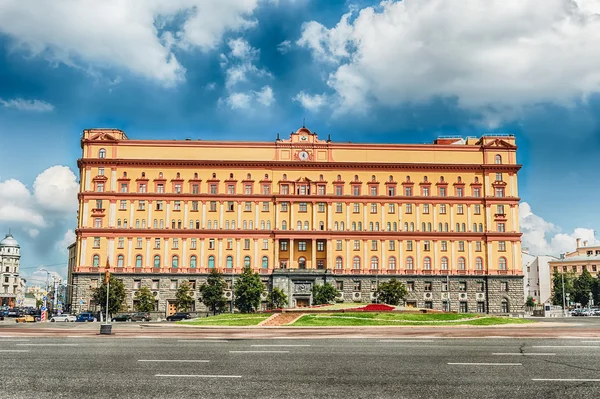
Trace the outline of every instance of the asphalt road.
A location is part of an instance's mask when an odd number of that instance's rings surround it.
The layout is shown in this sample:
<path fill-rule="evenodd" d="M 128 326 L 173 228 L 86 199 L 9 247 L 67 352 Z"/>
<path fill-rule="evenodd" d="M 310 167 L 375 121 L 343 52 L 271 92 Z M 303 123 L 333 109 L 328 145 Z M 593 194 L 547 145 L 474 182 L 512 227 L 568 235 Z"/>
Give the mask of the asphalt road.
<path fill-rule="evenodd" d="M 456 339 L 452 338 L 348 339 L 217 339 L 146 338 L 142 336 L 127 338 L 102 337 L 54 338 L 9 336 L 6 330 L 0 330 L 0 351 L 2 382 L 0 397 L 5 398 L 252 398 L 568 398 L 596 398 L 600 392 L 600 339 Z"/>

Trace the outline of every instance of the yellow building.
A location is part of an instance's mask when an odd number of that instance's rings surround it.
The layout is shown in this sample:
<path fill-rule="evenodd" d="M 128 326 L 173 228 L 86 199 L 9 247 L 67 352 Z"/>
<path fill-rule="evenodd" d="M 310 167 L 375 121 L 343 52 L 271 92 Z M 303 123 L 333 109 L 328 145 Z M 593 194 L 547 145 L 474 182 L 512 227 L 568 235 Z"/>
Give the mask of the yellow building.
<path fill-rule="evenodd" d="M 77 261 L 73 271 L 73 281 L 84 294 L 100 282 L 99 273 L 108 261 L 113 272 L 124 279 L 130 307 L 134 291 L 146 284 L 156 295 L 156 310 L 162 313 L 174 312 L 175 289 L 184 279 L 198 288 L 211 268 L 219 268 L 227 277 L 249 266 L 261 273 L 266 285 L 285 289 L 292 307 L 309 305 L 312 285 L 330 281 L 342 292 L 341 301 L 371 301 L 378 282 L 395 277 L 408 285 L 407 306 L 483 312 L 519 311 L 523 302 L 520 237 L 518 221 L 518 193 L 515 137 L 511 135 L 484 136 L 480 138 L 440 138 L 427 145 L 338 143 L 323 139 L 303 127 L 286 138 L 268 142 L 133 140 L 117 129 L 92 129 L 83 131 L 77 239 Z"/>
<path fill-rule="evenodd" d="M 600 246 L 588 246 L 588 242 L 585 240 L 581 246 L 581 239 L 577 238 L 576 241 L 576 246 L 575 251 L 562 254 L 559 259 L 549 262 L 550 272 L 567 273 L 571 273 L 578 276 L 586 269 L 593 277 L 597 277 L 600 270 Z"/>

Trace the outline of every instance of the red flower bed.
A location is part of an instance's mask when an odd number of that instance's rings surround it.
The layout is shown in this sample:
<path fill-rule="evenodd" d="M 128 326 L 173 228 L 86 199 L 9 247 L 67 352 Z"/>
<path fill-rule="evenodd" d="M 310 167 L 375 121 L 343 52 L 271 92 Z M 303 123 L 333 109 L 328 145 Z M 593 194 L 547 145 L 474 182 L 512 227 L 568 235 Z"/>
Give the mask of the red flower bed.
<path fill-rule="evenodd" d="M 395 310 L 395 307 L 389 305 L 381 304 L 370 304 L 364 307 L 348 309 L 346 310 L 353 311 L 391 311 Z"/>

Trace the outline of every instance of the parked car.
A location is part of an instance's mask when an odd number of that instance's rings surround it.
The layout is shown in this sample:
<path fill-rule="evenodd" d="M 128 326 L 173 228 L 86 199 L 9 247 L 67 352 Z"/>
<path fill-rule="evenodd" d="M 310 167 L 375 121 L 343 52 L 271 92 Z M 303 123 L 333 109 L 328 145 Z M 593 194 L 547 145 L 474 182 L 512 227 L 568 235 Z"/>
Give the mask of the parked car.
<path fill-rule="evenodd" d="M 178 321 L 187 319 L 191 319 L 191 317 L 189 313 L 177 312 L 179 313 L 176 313 L 167 317 L 167 321 Z"/>
<path fill-rule="evenodd" d="M 150 313 L 146 312 L 139 312 L 132 315 L 131 314 L 132 321 L 139 321 L 146 322 L 151 320 L 151 316 Z"/>
<path fill-rule="evenodd" d="M 77 321 L 77 317 L 73 315 L 65 314 L 55 314 L 57 315 L 53 315 L 50 319 L 50 322 L 73 322 Z"/>
<path fill-rule="evenodd" d="M 97 320 L 92 313 L 87 312 L 85 313 L 81 313 L 77 316 L 76 321 L 77 322 L 96 322 Z"/>
<path fill-rule="evenodd" d="M 18 317 L 22 316 L 22 313 L 20 309 L 16 308 L 10 308 L 9 310 L 8 308 L 7 316 L 10 317 Z"/>
<path fill-rule="evenodd" d="M 130 314 L 120 314 L 115 317 L 111 318 L 112 322 L 131 322 L 132 320 L 132 315 Z"/>
<path fill-rule="evenodd" d="M 16 323 L 20 323 L 35 322 L 35 318 L 33 316 L 29 315 L 26 315 L 18 317 L 15 319 Z"/>

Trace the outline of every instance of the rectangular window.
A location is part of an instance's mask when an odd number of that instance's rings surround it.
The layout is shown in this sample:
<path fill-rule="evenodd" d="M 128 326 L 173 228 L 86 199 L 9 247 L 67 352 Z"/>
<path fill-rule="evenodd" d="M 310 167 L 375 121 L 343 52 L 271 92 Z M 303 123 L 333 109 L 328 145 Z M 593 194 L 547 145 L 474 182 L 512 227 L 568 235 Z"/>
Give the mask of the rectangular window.
<path fill-rule="evenodd" d="M 498 250 L 502 252 L 505 252 L 506 250 L 506 242 L 504 241 L 499 241 L 498 244 Z"/>
<path fill-rule="evenodd" d="M 360 213 L 360 204 L 358 203 L 354 203 L 353 206 L 353 213 Z"/>
<path fill-rule="evenodd" d="M 249 250 L 250 248 L 250 239 L 244 239 L 244 250 Z"/>
<path fill-rule="evenodd" d="M 136 290 L 140 288 L 141 284 L 141 280 L 134 280 L 133 287 L 134 290 Z"/>
<path fill-rule="evenodd" d="M 509 291 L 509 287 L 507 282 L 501 282 L 500 285 L 500 291 L 504 292 L 508 292 Z"/>
<path fill-rule="evenodd" d="M 423 204 L 423 214 L 429 214 L 430 212 L 430 208 L 429 204 Z"/>
<path fill-rule="evenodd" d="M 160 238 L 155 238 L 155 242 L 154 249 L 160 249 Z"/>
<path fill-rule="evenodd" d="M 171 280 L 170 283 L 170 289 L 173 290 L 177 289 L 177 280 Z"/>
<path fill-rule="evenodd" d="M 227 238 L 226 245 L 226 249 L 228 250 L 232 250 L 233 248 L 233 241 L 230 237 L 228 240 Z"/>
<path fill-rule="evenodd" d="M 215 201 L 210 201 L 209 204 L 209 211 L 212 212 L 216 212 L 217 210 L 217 202 Z"/>
<path fill-rule="evenodd" d="M 337 251 L 341 251 L 342 249 L 342 240 L 336 240 L 336 249 Z"/>
<path fill-rule="evenodd" d="M 317 241 L 317 251 L 322 252 L 324 251 L 324 242 L 322 241 Z"/>
<path fill-rule="evenodd" d="M 234 202 L 232 201 L 228 201 L 227 204 L 227 212 L 233 212 L 234 210 Z"/>
<path fill-rule="evenodd" d="M 372 203 L 371 206 L 371 214 L 376 214 L 377 212 L 378 204 L 374 203 Z"/>
<path fill-rule="evenodd" d="M 496 188 L 495 191 L 495 197 L 501 198 L 504 197 L 504 188 Z"/>
<path fill-rule="evenodd" d="M 181 201 L 174 201 L 174 211 L 180 211 L 181 209 Z"/>
<path fill-rule="evenodd" d="M 395 205 L 394 203 L 390 203 L 389 205 L 388 203 L 388 213 L 390 214 L 394 214 L 395 212 Z"/>
<path fill-rule="evenodd" d="M 280 250 L 283 251 L 287 251 L 288 246 L 288 242 L 286 241 L 280 241 Z"/>
<path fill-rule="evenodd" d="M 465 248 L 464 241 L 458 241 L 458 251 L 460 252 L 464 252 Z"/>
<path fill-rule="evenodd" d="M 210 184 L 209 189 L 209 193 L 212 194 L 217 194 L 218 192 L 217 188 L 218 188 L 217 184 Z"/>
<path fill-rule="evenodd" d="M 299 205 L 299 212 L 307 212 L 307 203 L 305 202 L 300 202 Z"/>
<path fill-rule="evenodd" d="M 503 176 L 502 173 L 498 172 L 494 175 L 496 175 L 495 180 L 499 182 L 501 182 L 503 180 Z"/>
<path fill-rule="evenodd" d="M 336 196 L 340 196 L 343 195 L 343 186 L 340 185 L 336 185 L 335 188 L 335 194 Z"/>
<path fill-rule="evenodd" d="M 143 242 L 142 238 L 137 238 L 136 243 L 136 249 L 140 249 L 142 248 L 142 244 Z"/>
<path fill-rule="evenodd" d="M 128 184 L 126 183 L 121 183 L 120 188 L 120 192 L 123 193 L 127 193 L 128 191 Z"/>
<path fill-rule="evenodd" d="M 181 184 L 175 184 L 174 189 L 176 194 L 180 194 L 182 192 L 182 188 Z"/>
<path fill-rule="evenodd" d="M 395 245 L 396 241 L 394 240 L 389 240 L 388 243 L 388 249 L 391 251 L 395 251 Z"/>
<path fill-rule="evenodd" d="M 270 195 L 271 189 L 270 191 L 271 186 L 267 184 L 263 185 L 263 195 Z"/>
<path fill-rule="evenodd" d="M 406 285 L 407 291 L 411 292 L 415 290 L 415 286 L 413 281 L 410 281 L 406 283 Z"/>
<path fill-rule="evenodd" d="M 228 184 L 227 187 L 227 194 L 231 194 L 229 195 L 235 194 L 235 185 L 231 184 Z"/>
<path fill-rule="evenodd" d="M 424 251 L 431 251 L 431 242 L 429 241 L 424 241 L 423 243 L 423 247 Z"/>
<path fill-rule="evenodd" d="M 481 205 L 479 204 L 475 204 L 474 207 L 474 214 L 476 215 L 480 215 L 481 213 Z"/>
<path fill-rule="evenodd" d="M 482 243 L 480 241 L 476 241 L 475 244 L 475 251 L 477 252 L 481 252 L 482 250 Z"/>
<path fill-rule="evenodd" d="M 262 211 L 264 212 L 268 212 L 269 210 L 269 202 L 263 202 L 263 204 Z"/>
<path fill-rule="evenodd" d="M 325 203 L 318 203 L 318 212 L 320 213 L 324 213 L 325 211 Z"/>
<path fill-rule="evenodd" d="M 353 281 L 353 291 L 360 291 L 361 289 L 361 281 Z"/>
<path fill-rule="evenodd" d="M 215 249 L 215 240 L 216 239 L 213 238 L 209 239 L 209 244 L 208 248 L 211 249 Z"/>
<path fill-rule="evenodd" d="M 317 188 L 317 194 L 322 196 L 326 194 L 326 187 L 323 185 L 319 185 Z"/>
<path fill-rule="evenodd" d="M 302 252 L 306 251 L 306 241 L 299 241 L 298 244 L 298 250 Z"/>
<path fill-rule="evenodd" d="M 354 240 L 353 247 L 354 250 L 360 250 L 360 240 Z"/>
<path fill-rule="evenodd" d="M 448 290 L 448 283 L 446 282 L 442 282 L 441 285 L 441 291 L 443 292 L 447 292 Z"/>
<path fill-rule="evenodd" d="M 179 239 L 177 238 L 173 238 L 172 247 L 174 249 L 178 249 L 179 247 L 178 242 L 179 244 Z"/>
<path fill-rule="evenodd" d="M 244 187 L 244 194 L 249 195 L 253 194 L 252 193 L 252 184 L 245 184 Z"/>
<path fill-rule="evenodd" d="M 342 213 L 343 211 L 343 204 L 341 203 L 336 203 L 336 213 Z"/>
<path fill-rule="evenodd" d="M 140 183 L 139 186 L 139 192 L 142 193 L 146 193 L 147 189 L 147 188 L 146 184 Z"/>
<path fill-rule="evenodd" d="M 432 282 L 430 282 L 426 281 L 425 283 L 424 281 L 424 291 L 427 292 L 431 292 L 432 290 Z"/>
<path fill-rule="evenodd" d="M 446 209 L 446 204 L 440 204 L 439 207 L 439 213 L 442 214 L 446 214 L 447 210 L 446 212 L 447 207 Z"/>
<path fill-rule="evenodd" d="M 371 281 L 370 289 L 372 292 L 377 291 L 377 280 L 372 280 L 374 281 Z"/>
<path fill-rule="evenodd" d="M 245 206 L 244 211 L 247 212 L 251 212 L 252 208 L 252 203 L 250 202 L 245 202 Z"/>
<path fill-rule="evenodd" d="M 500 232 L 505 232 L 505 223 L 498 223 L 497 226 L 497 231 Z"/>
<path fill-rule="evenodd" d="M 103 209 L 103 201 L 101 200 L 96 200 L 96 204 L 95 209 Z"/>
<path fill-rule="evenodd" d="M 119 237 L 118 239 L 118 243 L 117 248 L 121 249 L 124 248 L 124 239 L 123 237 Z"/>
<path fill-rule="evenodd" d="M 439 196 L 441 197 L 445 197 L 447 196 L 447 192 L 445 187 L 439 187 Z"/>
<path fill-rule="evenodd" d="M 378 245 L 378 241 L 376 240 L 372 240 L 371 243 L 371 250 L 373 251 L 377 251 Z"/>
<path fill-rule="evenodd" d="M 447 251 L 447 241 L 441 241 L 441 251 Z"/>
<path fill-rule="evenodd" d="M 119 205 L 119 210 L 127 210 L 127 201 L 125 200 L 120 200 Z"/>
<path fill-rule="evenodd" d="M 413 249 L 413 241 L 411 240 L 407 241 L 406 242 L 407 251 L 412 251 Z"/>
<path fill-rule="evenodd" d="M 193 184 L 192 187 L 192 194 L 199 194 L 199 185 L 197 184 Z"/>
<path fill-rule="evenodd" d="M 94 221 L 94 227 L 97 228 L 101 228 L 102 226 L 102 219 L 100 218 L 95 218 Z"/>
<path fill-rule="evenodd" d="M 192 249 L 196 249 L 197 247 L 197 240 L 196 238 L 192 238 L 190 241 L 190 248 Z"/>
<path fill-rule="evenodd" d="M 354 197 L 355 196 L 360 196 L 361 188 L 359 185 L 353 185 L 352 187 Z"/>
<path fill-rule="evenodd" d="M 459 197 L 463 197 L 463 188 L 459 187 L 456 190 L 456 196 Z"/>
<path fill-rule="evenodd" d="M 159 280 L 152 280 L 152 284 L 151 286 L 152 288 L 150 289 L 154 290 L 158 290 L 159 288 Z"/>
<path fill-rule="evenodd" d="M 477 291 L 480 292 L 484 292 L 485 289 L 484 282 L 477 282 Z"/>
<path fill-rule="evenodd" d="M 93 243 L 93 247 L 95 248 L 99 248 L 100 246 L 100 237 L 94 237 Z"/>
<path fill-rule="evenodd" d="M 343 291 L 343 281 L 336 281 L 336 289 L 341 292 Z"/>
<path fill-rule="evenodd" d="M 388 196 L 395 196 L 395 187 L 393 186 L 389 186 L 387 189 Z"/>
<path fill-rule="evenodd" d="M 457 214 L 460 215 L 464 214 L 464 208 L 462 204 L 458 204 L 457 207 Z"/>
<path fill-rule="evenodd" d="M 410 214 L 412 214 L 412 211 L 413 205 L 409 203 L 407 203 L 405 207 L 406 209 L 405 213 Z"/>
<path fill-rule="evenodd" d="M 497 206 L 496 212 L 498 215 L 502 215 L 506 214 L 504 212 L 504 205 L 500 204 L 498 205 Z"/>
<path fill-rule="evenodd" d="M 429 196 L 429 187 L 422 187 L 422 192 L 423 196 Z"/>
<path fill-rule="evenodd" d="M 479 188 L 474 188 L 473 191 L 473 196 L 476 197 L 481 197 L 481 189 Z"/>
<path fill-rule="evenodd" d="M 197 201 L 192 201 L 191 203 L 192 207 L 191 205 L 191 211 L 198 211 L 199 209 L 199 202 Z"/>
<path fill-rule="evenodd" d="M 157 184 L 157 192 L 160 193 L 164 193 L 164 184 Z"/>
<path fill-rule="evenodd" d="M 465 282 L 459 282 L 459 292 L 466 292 L 467 290 L 467 283 Z"/>
<path fill-rule="evenodd" d="M 370 195 L 373 196 L 377 196 L 378 194 L 377 186 L 371 186 L 370 189 Z"/>
<path fill-rule="evenodd" d="M 405 187 L 404 192 L 405 190 L 405 196 L 412 196 L 412 187 Z"/>

